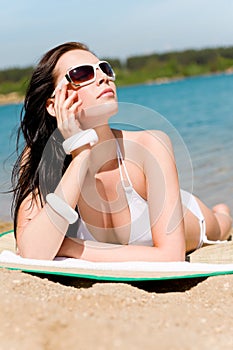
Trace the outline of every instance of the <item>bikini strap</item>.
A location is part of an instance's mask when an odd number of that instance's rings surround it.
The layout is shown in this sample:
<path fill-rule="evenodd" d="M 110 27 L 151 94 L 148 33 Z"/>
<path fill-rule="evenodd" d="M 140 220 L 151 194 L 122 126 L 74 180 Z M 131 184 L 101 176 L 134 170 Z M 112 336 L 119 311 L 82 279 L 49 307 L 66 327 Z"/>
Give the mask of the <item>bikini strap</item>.
<path fill-rule="evenodd" d="M 123 157 L 118 142 L 117 143 L 117 155 L 118 163 L 120 174 L 121 181 L 124 188 L 125 189 L 133 188 L 133 186 L 128 173 Z M 121 165 L 123 165 L 124 173 L 126 177 L 127 181 L 129 185 L 127 186 L 126 187 L 125 182 L 121 167 Z"/>

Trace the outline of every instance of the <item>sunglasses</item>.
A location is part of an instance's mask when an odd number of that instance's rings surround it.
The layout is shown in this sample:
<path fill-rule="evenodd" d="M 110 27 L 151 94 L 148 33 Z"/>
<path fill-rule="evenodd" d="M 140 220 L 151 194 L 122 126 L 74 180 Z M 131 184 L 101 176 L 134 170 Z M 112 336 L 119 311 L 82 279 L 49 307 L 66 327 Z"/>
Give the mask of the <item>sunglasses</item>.
<path fill-rule="evenodd" d="M 110 81 L 115 81 L 115 74 L 112 67 L 111 66 L 107 61 L 99 61 L 98 63 L 94 64 L 85 64 L 72 67 L 68 70 L 64 78 L 60 82 L 57 87 L 61 87 L 68 82 L 75 86 L 75 87 L 79 87 L 87 85 L 95 81 L 96 79 L 96 72 L 97 68 L 101 70 L 107 77 Z M 54 91 L 51 97 L 55 97 L 55 91 Z"/>

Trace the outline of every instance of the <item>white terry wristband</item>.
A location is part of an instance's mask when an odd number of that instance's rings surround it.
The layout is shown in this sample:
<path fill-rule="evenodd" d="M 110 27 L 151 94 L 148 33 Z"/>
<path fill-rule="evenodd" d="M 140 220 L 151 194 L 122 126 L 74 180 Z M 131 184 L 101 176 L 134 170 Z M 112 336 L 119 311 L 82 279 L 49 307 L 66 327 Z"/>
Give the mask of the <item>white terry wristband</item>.
<path fill-rule="evenodd" d="M 87 144 L 89 144 L 92 146 L 96 143 L 98 142 L 98 137 L 96 131 L 93 129 L 89 129 L 81 131 L 65 140 L 63 143 L 63 147 L 66 154 L 71 154 L 71 152 L 78 148 Z"/>
<path fill-rule="evenodd" d="M 72 224 L 77 221 L 78 217 L 79 217 L 77 212 L 72 208 L 64 201 L 58 196 L 54 193 L 51 193 L 46 196 L 46 200 L 48 204 L 55 212 L 61 216 L 66 220 L 67 220 L 69 224 Z"/>

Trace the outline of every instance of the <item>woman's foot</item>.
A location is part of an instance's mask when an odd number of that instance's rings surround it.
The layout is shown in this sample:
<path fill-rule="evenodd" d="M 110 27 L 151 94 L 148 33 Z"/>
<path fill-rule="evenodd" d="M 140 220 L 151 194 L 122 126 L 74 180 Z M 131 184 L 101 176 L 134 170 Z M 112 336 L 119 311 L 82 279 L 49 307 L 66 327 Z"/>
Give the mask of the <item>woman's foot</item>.
<path fill-rule="evenodd" d="M 212 206 L 212 211 L 215 213 L 219 213 L 229 216 L 231 218 L 230 208 L 225 204 L 223 203 L 219 203 L 221 204 L 218 204 L 213 207 Z"/>
<path fill-rule="evenodd" d="M 212 210 L 216 217 L 218 221 L 220 227 L 221 233 L 221 238 L 219 239 L 224 240 L 229 239 L 232 233 L 232 218 L 231 214 L 230 209 L 226 204 L 222 203 L 215 205 L 212 209 Z"/>

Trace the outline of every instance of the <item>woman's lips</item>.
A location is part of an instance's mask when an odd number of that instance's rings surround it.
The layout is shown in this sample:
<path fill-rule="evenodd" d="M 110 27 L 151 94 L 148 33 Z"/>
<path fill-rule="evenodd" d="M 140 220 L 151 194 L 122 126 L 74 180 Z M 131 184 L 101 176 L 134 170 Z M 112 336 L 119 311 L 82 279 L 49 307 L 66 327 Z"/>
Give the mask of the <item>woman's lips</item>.
<path fill-rule="evenodd" d="M 115 94 L 113 89 L 109 88 L 108 88 L 106 89 L 105 89 L 99 94 L 97 98 L 104 97 L 113 97 Z"/>

